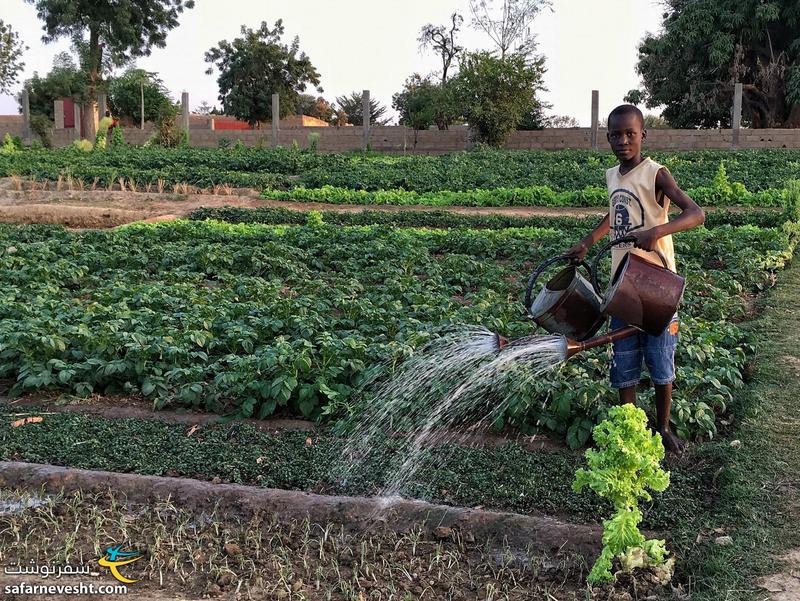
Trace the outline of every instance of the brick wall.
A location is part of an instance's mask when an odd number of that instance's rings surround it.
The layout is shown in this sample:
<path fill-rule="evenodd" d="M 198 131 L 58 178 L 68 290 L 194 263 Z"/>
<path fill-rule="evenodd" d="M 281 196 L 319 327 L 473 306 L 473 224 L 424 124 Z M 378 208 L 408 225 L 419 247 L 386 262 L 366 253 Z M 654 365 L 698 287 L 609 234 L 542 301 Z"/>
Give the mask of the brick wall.
<path fill-rule="evenodd" d="M 468 149 L 468 128 L 461 126 L 446 131 L 426 130 L 416 132 L 416 145 L 414 131 L 400 126 L 373 126 L 370 135 L 370 148 L 376 152 L 433 154 Z M 648 132 L 646 148 L 660 150 L 729 149 L 733 146 L 733 130 L 687 130 L 653 129 Z M 325 152 L 343 152 L 362 148 L 362 127 L 286 127 L 280 130 L 278 144 L 290 147 L 294 141 L 302 148 L 308 147 L 310 134 L 318 135 L 317 148 Z M 591 128 L 567 128 L 513 132 L 504 146 L 508 149 L 538 149 L 547 150 L 591 148 Z M 190 142 L 191 146 L 216 147 L 223 138 L 232 144 L 238 139 L 247 146 L 272 147 L 272 129 L 225 131 L 190 128 Z M 769 129 L 755 130 L 741 129 L 738 147 L 754 149 L 769 148 L 800 148 L 800 129 Z M 144 130 L 132 127 L 123 127 L 123 135 L 129 144 L 142 145 L 153 135 L 153 126 L 149 123 Z M 0 116 L 0 139 L 7 131 L 14 135 L 22 135 L 21 116 Z M 54 130 L 50 136 L 56 146 L 66 146 L 75 139 L 73 129 Z M 607 149 L 604 130 L 600 128 L 598 136 L 600 149 Z"/>

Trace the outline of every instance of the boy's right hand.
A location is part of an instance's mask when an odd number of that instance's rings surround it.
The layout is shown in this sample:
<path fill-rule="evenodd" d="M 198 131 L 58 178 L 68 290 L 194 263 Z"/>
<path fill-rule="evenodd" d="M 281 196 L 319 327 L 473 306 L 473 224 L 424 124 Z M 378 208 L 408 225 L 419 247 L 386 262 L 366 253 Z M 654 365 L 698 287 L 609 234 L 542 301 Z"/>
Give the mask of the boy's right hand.
<path fill-rule="evenodd" d="M 582 262 L 585 258 L 589 251 L 589 247 L 584 241 L 580 241 L 571 247 L 566 251 L 565 255 L 570 258 L 570 262 L 573 264 L 578 264 Z"/>

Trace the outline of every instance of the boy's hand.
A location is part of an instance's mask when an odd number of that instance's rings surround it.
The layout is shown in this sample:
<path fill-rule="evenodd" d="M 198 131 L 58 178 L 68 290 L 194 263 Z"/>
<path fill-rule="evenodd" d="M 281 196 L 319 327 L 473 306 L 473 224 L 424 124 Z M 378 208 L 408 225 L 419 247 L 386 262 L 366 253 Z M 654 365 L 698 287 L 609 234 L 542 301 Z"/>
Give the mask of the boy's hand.
<path fill-rule="evenodd" d="M 657 247 L 657 242 L 660 237 L 656 227 L 630 234 L 636 238 L 636 242 L 633 243 L 635 247 L 648 251 L 654 251 Z"/>
<path fill-rule="evenodd" d="M 583 241 L 581 241 L 571 247 L 566 251 L 565 255 L 569 257 L 572 264 L 578 264 L 582 262 L 585 258 L 589 250 L 589 246 Z"/>

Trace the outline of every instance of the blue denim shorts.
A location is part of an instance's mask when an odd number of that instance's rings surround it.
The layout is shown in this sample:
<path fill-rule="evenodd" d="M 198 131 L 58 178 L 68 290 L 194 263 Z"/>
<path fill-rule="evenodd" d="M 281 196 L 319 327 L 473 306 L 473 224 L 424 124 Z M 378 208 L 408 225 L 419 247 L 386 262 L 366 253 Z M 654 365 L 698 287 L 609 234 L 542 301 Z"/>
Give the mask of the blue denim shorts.
<path fill-rule="evenodd" d="M 647 367 L 653 384 L 662 385 L 675 381 L 675 372 L 674 357 L 679 335 L 677 331 L 678 314 L 672 317 L 670 325 L 658 336 L 649 335 L 643 332 L 620 340 L 613 344 L 613 356 L 610 377 L 612 387 L 619 389 L 636 386 L 640 382 L 643 360 Z M 612 317 L 610 326 L 612 330 L 628 326 L 622 321 Z"/>

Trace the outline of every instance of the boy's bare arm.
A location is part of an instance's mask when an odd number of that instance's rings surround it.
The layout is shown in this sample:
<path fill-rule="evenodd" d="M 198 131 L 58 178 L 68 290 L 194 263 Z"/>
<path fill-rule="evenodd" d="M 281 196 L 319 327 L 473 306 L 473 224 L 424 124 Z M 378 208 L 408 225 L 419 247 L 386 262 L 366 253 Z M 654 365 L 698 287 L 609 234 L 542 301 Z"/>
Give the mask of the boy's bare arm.
<path fill-rule="evenodd" d="M 667 170 L 662 168 L 656 175 L 656 188 L 664 193 L 666 197 L 681 209 L 681 214 L 671 221 L 644 231 L 631 233 L 638 239 L 634 246 L 650 251 L 655 250 L 657 240 L 665 236 L 688 230 L 703 224 L 705 219 L 705 214 L 701 207 L 678 186 L 673 177 Z"/>
<path fill-rule="evenodd" d="M 573 261 L 578 262 L 582 261 L 586 256 L 590 248 L 598 241 L 608 234 L 610 230 L 610 221 L 609 214 L 606 214 L 602 221 L 584 238 L 566 251 L 566 255 L 572 257 Z"/>

